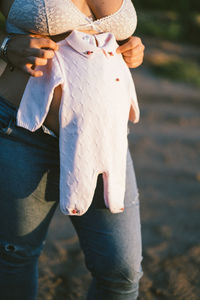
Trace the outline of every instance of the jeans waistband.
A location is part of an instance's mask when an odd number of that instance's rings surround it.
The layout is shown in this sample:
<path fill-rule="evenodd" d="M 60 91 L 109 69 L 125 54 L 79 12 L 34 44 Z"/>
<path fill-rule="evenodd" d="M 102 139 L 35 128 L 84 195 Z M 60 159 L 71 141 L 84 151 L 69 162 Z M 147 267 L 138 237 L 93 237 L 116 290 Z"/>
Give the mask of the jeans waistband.
<path fill-rule="evenodd" d="M 7 126 L 11 119 L 16 120 L 17 112 L 18 108 L 14 106 L 5 99 L 4 98 L 0 96 L 0 125 L 3 125 Z M 42 128 L 43 132 L 54 137 L 55 138 L 57 138 L 58 137 L 54 134 L 55 133 L 46 127 L 47 126 L 42 125 Z"/>

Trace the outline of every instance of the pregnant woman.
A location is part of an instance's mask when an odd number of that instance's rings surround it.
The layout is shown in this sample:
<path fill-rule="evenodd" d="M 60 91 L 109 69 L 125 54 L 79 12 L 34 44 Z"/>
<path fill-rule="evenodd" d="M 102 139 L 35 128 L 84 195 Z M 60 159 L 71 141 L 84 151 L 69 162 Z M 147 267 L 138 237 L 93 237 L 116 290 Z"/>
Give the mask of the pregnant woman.
<path fill-rule="evenodd" d="M 0 3 L 1 12 L 6 16 L 6 32 L 1 31 L 0 46 L 0 55 L 8 64 L 0 79 L 0 222 L 0 284 L 2 300 L 13 299 L 36 300 L 37 286 L 37 264 L 39 256 L 43 247 L 49 224 L 59 201 L 59 177 L 60 173 L 59 150 L 59 112 L 61 97 L 61 87 L 56 88 L 46 117 L 42 126 L 33 133 L 16 125 L 16 118 L 19 106 L 30 76 L 42 78 L 43 74 L 38 66 L 46 66 L 58 50 L 58 42 L 66 38 L 75 29 L 90 34 L 96 34 L 104 32 L 111 32 L 122 45 L 116 51 L 122 54 L 125 61 L 129 67 L 137 67 L 142 63 L 144 47 L 140 39 L 131 36 L 136 26 L 136 15 L 131 0 L 96 1 L 74 0 L 28 0 L 2 1 Z M 139 279 L 142 275 L 141 262 L 141 241 L 139 203 L 137 188 L 131 157 L 128 150 L 126 166 L 126 187 L 123 212 L 113 214 L 106 206 L 104 202 L 104 188 L 101 174 L 99 175 L 92 203 L 89 208 L 83 215 L 70 217 L 79 237 L 81 247 L 85 256 L 86 265 L 93 278 L 88 294 L 88 300 L 103 299 L 137 299 Z"/>

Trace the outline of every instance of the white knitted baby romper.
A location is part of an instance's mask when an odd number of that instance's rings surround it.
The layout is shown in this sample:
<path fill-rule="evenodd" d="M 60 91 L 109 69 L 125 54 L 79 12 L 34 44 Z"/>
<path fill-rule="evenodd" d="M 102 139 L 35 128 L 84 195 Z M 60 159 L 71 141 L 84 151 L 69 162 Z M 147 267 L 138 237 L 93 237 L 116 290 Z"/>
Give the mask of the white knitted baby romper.
<path fill-rule="evenodd" d="M 98 174 L 103 173 L 105 205 L 114 213 L 123 212 L 124 205 L 127 147 L 127 124 L 129 119 L 133 122 L 139 122 L 139 111 L 135 89 L 131 74 L 122 56 L 116 53 L 117 43 L 113 34 L 107 33 L 92 35 L 77 31 L 73 31 L 66 39 L 58 43 L 59 49 L 52 60 L 49 60 L 47 65 L 39 68 L 43 71 L 44 75 L 38 78 L 30 78 L 25 90 L 17 115 L 17 125 L 33 131 L 41 127 L 48 113 L 55 87 L 61 84 L 62 88 L 62 96 L 60 108 L 60 131 L 59 135 L 60 155 L 60 206 L 63 213 L 70 215 L 81 215 L 85 213 L 91 204 L 96 185 Z"/>

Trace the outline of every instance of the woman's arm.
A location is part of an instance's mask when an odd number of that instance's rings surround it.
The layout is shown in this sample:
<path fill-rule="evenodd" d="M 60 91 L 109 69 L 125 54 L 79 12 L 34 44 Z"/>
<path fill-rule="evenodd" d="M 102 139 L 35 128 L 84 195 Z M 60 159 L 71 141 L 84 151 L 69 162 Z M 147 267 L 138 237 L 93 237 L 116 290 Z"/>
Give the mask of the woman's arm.
<path fill-rule="evenodd" d="M 47 60 L 53 58 L 55 52 L 58 48 L 57 44 L 49 38 L 43 37 L 39 35 L 33 35 L 14 35 L 9 42 L 8 46 L 7 55 L 9 61 L 13 66 L 17 67 L 30 75 L 35 77 L 39 77 L 44 74 L 40 71 L 35 71 L 34 68 L 36 66 L 43 65 L 47 65 Z"/>
<path fill-rule="evenodd" d="M 58 48 L 57 44 L 50 39 L 42 37 L 37 37 L 29 35 L 14 35 L 9 42 L 7 49 L 7 58 L 12 66 L 16 67 L 22 70 L 30 75 L 35 77 L 39 77 L 44 74 L 40 71 L 33 70 L 35 66 L 43 65 L 47 65 L 47 60 L 53 58 L 55 52 Z M 0 46 L 1 46 L 5 38 L 8 34 L 1 29 L 0 30 Z M 47 50 L 42 48 L 49 48 Z"/>
<path fill-rule="evenodd" d="M 20 69 L 32 76 L 38 77 L 43 75 L 41 71 L 35 71 L 33 67 L 40 65 L 45 65 L 47 62 L 47 60 L 53 58 L 55 52 L 58 48 L 57 44 L 53 41 L 51 39 L 40 36 L 28 35 L 12 35 L 12 38 L 9 40 L 7 50 L 7 57 L 11 65 Z M 7 35 L 3 28 L 0 28 L 0 48 Z M 0 1 L 0 13 L 2 6 L 2 1 Z"/>
<path fill-rule="evenodd" d="M 7 34 L 6 33 L 3 27 L 0 27 L 0 45 L 2 45 L 2 43 Z M 2 13 L 3 7 L 3 1 L 0 1 L 0 13 Z"/>

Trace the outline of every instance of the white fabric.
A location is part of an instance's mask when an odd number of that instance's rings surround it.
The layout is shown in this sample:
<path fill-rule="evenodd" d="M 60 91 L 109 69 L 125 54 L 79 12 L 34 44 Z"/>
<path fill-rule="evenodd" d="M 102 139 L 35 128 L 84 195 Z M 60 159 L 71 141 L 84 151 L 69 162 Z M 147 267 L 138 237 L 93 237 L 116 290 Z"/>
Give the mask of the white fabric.
<path fill-rule="evenodd" d="M 122 4 L 119 10 L 113 14 L 96 20 L 93 20 L 81 12 L 71 0 L 15 0 L 8 15 L 6 27 L 8 33 L 16 33 L 23 34 L 29 32 L 45 35 L 55 35 L 76 29 L 77 30 L 86 30 L 93 29 L 99 32 L 112 32 L 115 36 L 117 40 L 123 40 L 132 35 L 135 30 L 137 22 L 136 12 L 131 0 L 123 0 Z"/>
<path fill-rule="evenodd" d="M 39 78 L 31 77 L 26 87 L 17 115 L 17 125 L 33 131 L 41 127 L 50 107 L 54 89 L 58 85 L 62 85 L 62 96 L 60 108 L 60 132 L 59 136 L 60 150 L 60 204 L 63 214 L 74 214 L 81 215 L 86 212 L 91 203 L 94 193 L 98 174 L 103 173 L 104 185 L 104 197 L 106 206 L 114 213 L 122 211 L 124 207 L 124 202 L 126 171 L 127 141 L 127 125 L 129 116 L 132 122 L 139 122 L 139 111 L 135 89 L 131 74 L 121 54 L 116 54 L 117 43 L 113 34 L 107 33 L 96 35 L 89 35 L 82 32 L 73 31 L 66 39 L 58 43 L 59 49 L 53 59 L 49 61 L 47 66 L 39 67 L 45 74 Z"/>

